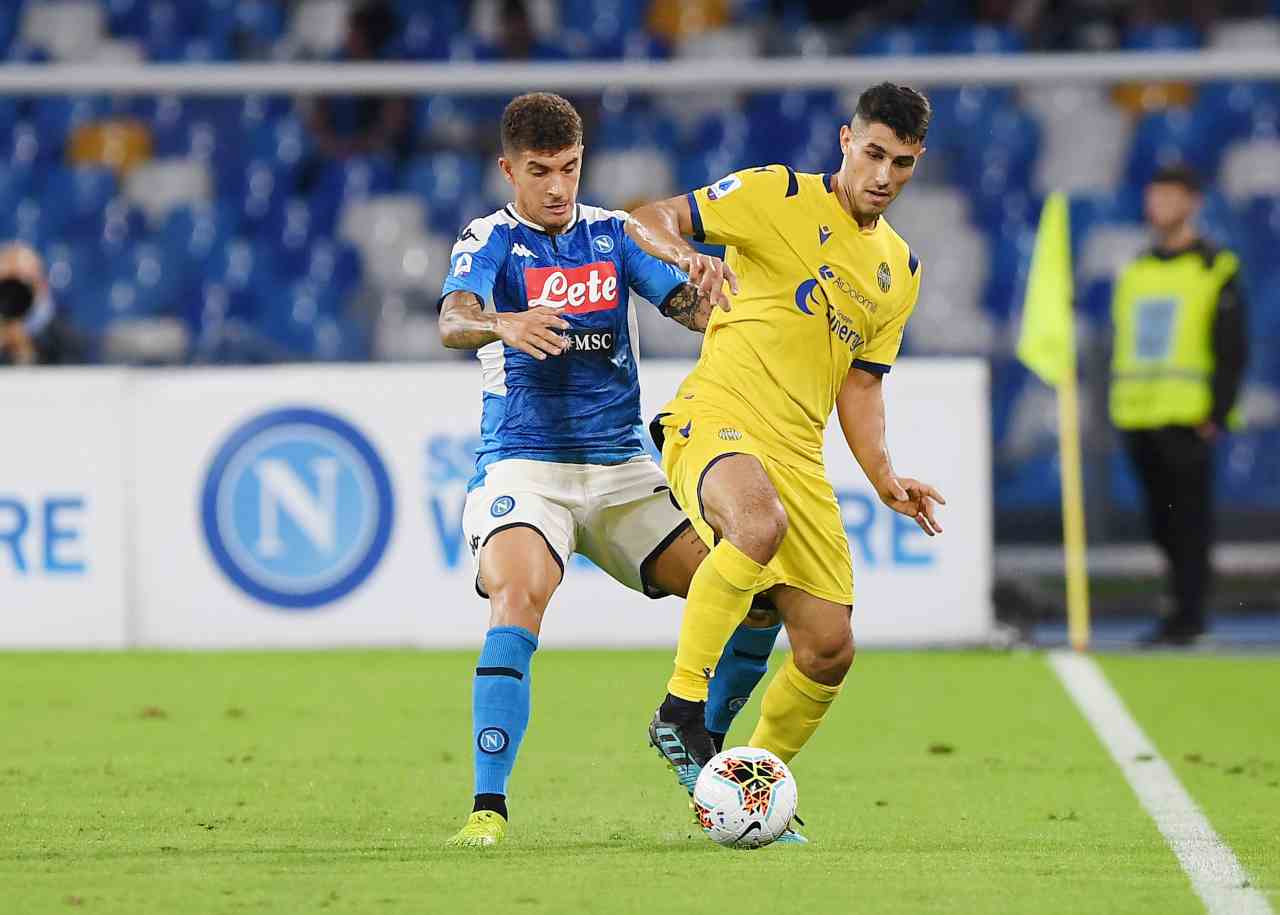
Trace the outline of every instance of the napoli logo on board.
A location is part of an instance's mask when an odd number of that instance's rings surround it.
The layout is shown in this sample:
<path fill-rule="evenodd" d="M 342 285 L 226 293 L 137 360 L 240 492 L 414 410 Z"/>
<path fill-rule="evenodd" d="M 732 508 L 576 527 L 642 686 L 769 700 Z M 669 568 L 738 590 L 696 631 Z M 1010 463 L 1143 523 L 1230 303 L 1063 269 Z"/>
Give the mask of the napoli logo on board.
<path fill-rule="evenodd" d="M 232 430 L 216 452 L 206 477 L 200 505 L 205 540 L 220 570 L 243 592 L 273 607 L 290 610 L 310 610 L 337 601 L 361 585 L 377 567 L 387 547 L 394 522 L 394 502 L 386 466 L 365 435 L 347 421 L 331 413 L 311 408 L 286 408 L 259 414 Z"/>

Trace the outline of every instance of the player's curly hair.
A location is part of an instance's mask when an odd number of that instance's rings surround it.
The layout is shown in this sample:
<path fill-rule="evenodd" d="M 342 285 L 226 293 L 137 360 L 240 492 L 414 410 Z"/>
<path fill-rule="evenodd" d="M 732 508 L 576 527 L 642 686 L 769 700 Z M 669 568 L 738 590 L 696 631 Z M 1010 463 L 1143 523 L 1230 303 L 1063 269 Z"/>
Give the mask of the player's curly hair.
<path fill-rule="evenodd" d="M 923 94 L 912 88 L 885 82 L 865 90 L 859 98 L 854 117 L 868 123 L 883 123 L 891 129 L 900 140 L 911 143 L 921 142 L 925 139 L 932 116 L 931 104 Z"/>
<path fill-rule="evenodd" d="M 501 122 L 501 141 L 504 153 L 509 156 L 522 151 L 544 152 L 556 152 L 581 143 L 583 136 L 583 120 L 570 102 L 557 94 L 537 92 L 521 95 L 511 100 L 503 111 Z"/>

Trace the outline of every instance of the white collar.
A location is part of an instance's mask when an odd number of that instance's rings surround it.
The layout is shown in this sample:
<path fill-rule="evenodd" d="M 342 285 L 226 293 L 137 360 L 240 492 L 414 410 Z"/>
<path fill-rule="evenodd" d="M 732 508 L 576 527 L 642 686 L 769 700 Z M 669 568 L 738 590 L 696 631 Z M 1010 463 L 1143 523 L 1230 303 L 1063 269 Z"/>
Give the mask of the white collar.
<path fill-rule="evenodd" d="M 548 235 L 546 228 L 525 218 L 521 215 L 513 202 L 510 202 L 505 208 L 506 212 L 513 218 L 523 225 Z M 575 227 L 580 218 L 580 205 L 576 203 L 574 207 L 573 218 L 570 223 L 563 228 L 558 234 L 565 234 Z"/>

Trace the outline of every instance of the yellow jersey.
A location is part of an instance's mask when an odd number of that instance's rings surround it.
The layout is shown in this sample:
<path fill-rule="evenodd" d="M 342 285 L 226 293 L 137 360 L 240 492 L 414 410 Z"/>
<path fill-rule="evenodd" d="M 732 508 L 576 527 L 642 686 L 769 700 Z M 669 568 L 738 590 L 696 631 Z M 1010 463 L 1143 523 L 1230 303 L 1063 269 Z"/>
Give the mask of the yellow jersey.
<path fill-rule="evenodd" d="M 731 296 L 732 311 L 713 310 L 699 360 L 672 402 L 672 410 L 694 407 L 690 399 L 740 418 L 780 461 L 822 464 L 824 432 L 837 396 L 852 366 L 883 375 L 896 361 L 905 325 L 918 299 L 921 269 L 918 259 L 883 217 L 865 230 L 839 205 L 832 176 L 797 173 L 788 166 L 775 165 L 738 172 L 688 195 L 696 240 L 728 246 L 726 261 L 739 278 L 740 293 Z"/>

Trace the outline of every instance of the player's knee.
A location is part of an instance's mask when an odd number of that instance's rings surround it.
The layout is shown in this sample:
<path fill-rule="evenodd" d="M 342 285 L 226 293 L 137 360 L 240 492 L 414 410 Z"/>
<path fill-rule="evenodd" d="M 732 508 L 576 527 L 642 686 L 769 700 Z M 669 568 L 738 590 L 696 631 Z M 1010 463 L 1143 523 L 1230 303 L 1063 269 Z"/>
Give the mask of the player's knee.
<path fill-rule="evenodd" d="M 852 665 L 855 652 L 854 644 L 850 635 L 846 634 L 842 637 L 826 639 L 795 650 L 795 662 L 798 669 L 810 679 L 822 684 L 834 686 L 840 684 L 844 679 Z"/>
<path fill-rule="evenodd" d="M 789 526 L 789 521 L 785 509 L 776 498 L 744 511 L 727 526 L 724 537 L 761 565 L 769 562 L 777 552 L 785 537 Z"/>
<path fill-rule="evenodd" d="M 549 594 L 546 588 L 539 587 L 535 582 L 508 582 L 489 590 L 492 626 L 520 626 L 536 633 L 540 630 L 540 624 L 548 602 Z"/>

